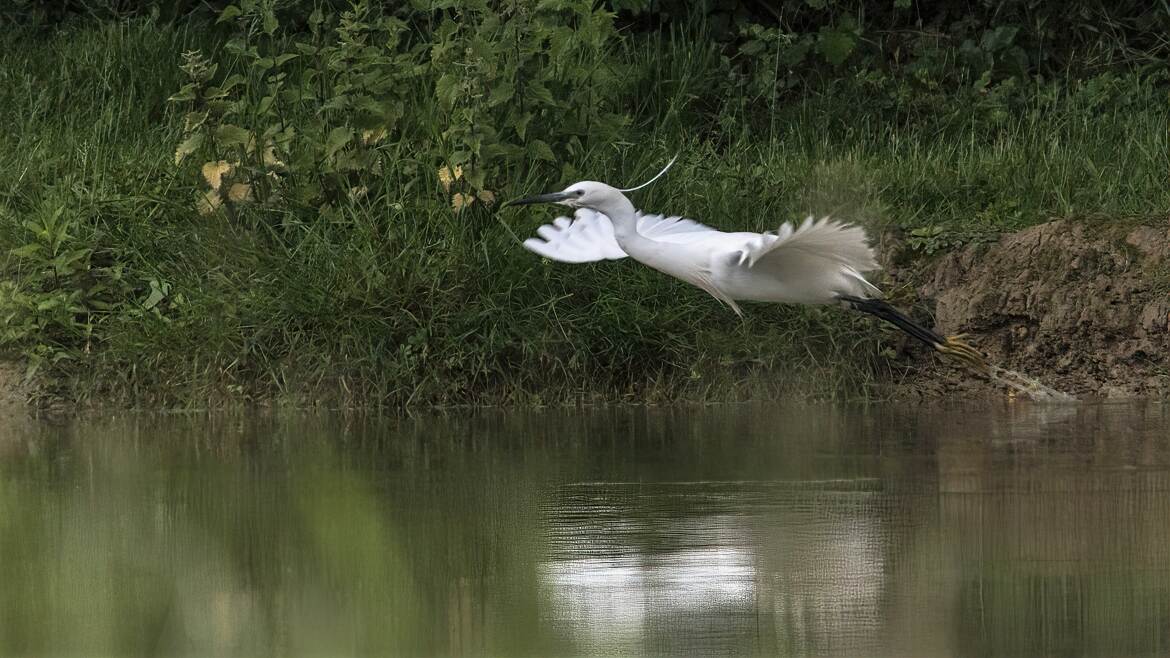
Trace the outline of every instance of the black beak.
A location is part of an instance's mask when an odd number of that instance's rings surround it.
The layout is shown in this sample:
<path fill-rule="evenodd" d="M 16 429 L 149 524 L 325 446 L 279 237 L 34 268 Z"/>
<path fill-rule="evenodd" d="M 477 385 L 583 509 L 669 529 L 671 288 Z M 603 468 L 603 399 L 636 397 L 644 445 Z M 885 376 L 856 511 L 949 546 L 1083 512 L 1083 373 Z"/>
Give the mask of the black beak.
<path fill-rule="evenodd" d="M 525 205 L 543 203 L 554 203 L 562 201 L 571 196 L 564 192 L 553 192 L 515 200 L 504 203 L 501 207 Z"/>

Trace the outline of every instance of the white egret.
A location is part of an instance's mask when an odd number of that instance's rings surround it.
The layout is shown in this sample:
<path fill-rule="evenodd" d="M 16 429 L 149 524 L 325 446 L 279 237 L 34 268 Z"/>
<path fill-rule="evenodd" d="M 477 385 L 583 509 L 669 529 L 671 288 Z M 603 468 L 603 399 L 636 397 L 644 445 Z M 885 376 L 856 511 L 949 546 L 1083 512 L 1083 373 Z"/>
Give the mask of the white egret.
<path fill-rule="evenodd" d="M 685 218 L 648 214 L 638 211 L 624 193 L 637 190 L 657 180 L 674 163 L 673 159 L 660 173 L 643 185 L 623 190 L 595 181 L 579 181 L 561 191 L 510 201 L 509 206 L 543 203 L 559 204 L 575 209 L 574 218 L 560 217 L 536 230 L 539 237 L 525 240 L 524 247 L 556 262 L 579 263 L 632 257 L 643 264 L 698 287 L 742 316 L 738 301 L 823 305 L 834 304 L 851 308 L 887 321 L 940 353 L 957 358 L 983 371 L 988 367 L 981 354 L 957 337 L 944 337 L 920 325 L 880 298 L 880 292 L 862 273 L 880 269 L 863 228 L 824 218 L 816 222 L 810 215 L 799 227 L 784 222 L 776 232 L 723 232 Z"/>

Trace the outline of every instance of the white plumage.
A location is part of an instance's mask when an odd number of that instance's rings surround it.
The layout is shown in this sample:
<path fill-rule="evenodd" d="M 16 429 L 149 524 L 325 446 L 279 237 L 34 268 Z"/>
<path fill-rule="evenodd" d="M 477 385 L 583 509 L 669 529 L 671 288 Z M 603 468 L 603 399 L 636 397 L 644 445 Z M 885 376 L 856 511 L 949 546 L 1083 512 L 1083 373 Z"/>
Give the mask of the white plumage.
<path fill-rule="evenodd" d="M 537 230 L 538 237 L 524 241 L 525 248 L 553 260 L 578 263 L 629 257 L 708 292 L 739 314 L 738 301 L 751 301 L 808 304 L 838 304 L 873 316 L 890 323 L 939 352 L 987 373 L 990 367 L 980 353 L 956 337 L 944 337 L 918 324 L 879 297 L 879 290 L 865 279 L 864 272 L 880 269 L 863 229 L 826 218 L 817 221 L 810 217 L 797 227 L 785 222 L 774 233 L 722 232 L 689 219 L 638 212 L 622 191 L 600 182 L 582 181 L 560 191 L 522 199 L 505 204 L 557 203 L 577 209 L 574 218 L 560 217 Z"/>
<path fill-rule="evenodd" d="M 523 243 L 527 249 L 552 260 L 571 263 L 592 262 L 602 260 L 617 260 L 628 256 L 618 243 L 614 233 L 613 223 L 607 216 L 588 208 L 576 209 L 574 218 L 558 217 L 550 224 L 543 225 L 537 229 L 538 238 L 530 238 Z M 658 215 L 648 215 L 636 210 L 635 214 L 637 231 L 644 237 L 676 243 L 700 240 L 714 229 L 688 219 Z"/>
<path fill-rule="evenodd" d="M 609 216 L 590 208 L 578 208 L 573 219 L 562 216 L 536 230 L 539 237 L 525 240 L 524 247 L 551 260 L 572 263 L 614 260 L 632 256 L 650 266 L 702 288 L 740 313 L 736 301 L 749 301 L 823 304 L 836 302 L 839 295 L 869 297 L 879 293 L 862 275 L 879 267 L 862 229 L 825 218 L 815 222 L 811 216 L 797 227 L 785 222 L 775 233 L 722 232 L 689 219 L 633 212 L 634 235 L 625 235 L 624 247 Z"/>

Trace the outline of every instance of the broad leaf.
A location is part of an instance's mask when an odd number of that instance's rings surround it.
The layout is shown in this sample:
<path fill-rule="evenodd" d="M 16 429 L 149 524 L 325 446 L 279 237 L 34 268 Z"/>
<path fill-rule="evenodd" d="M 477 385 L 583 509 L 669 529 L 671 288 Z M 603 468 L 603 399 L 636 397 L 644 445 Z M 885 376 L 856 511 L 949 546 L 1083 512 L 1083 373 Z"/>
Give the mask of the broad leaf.
<path fill-rule="evenodd" d="M 855 48 L 856 42 L 853 33 L 830 29 L 821 29 L 815 49 L 831 64 L 836 66 L 843 64 Z"/>
<path fill-rule="evenodd" d="M 247 146 L 251 140 L 251 132 L 236 125 L 224 124 L 218 127 L 216 131 L 216 140 L 223 146 Z"/>
<path fill-rule="evenodd" d="M 531 157 L 555 163 L 556 157 L 549 145 L 545 142 L 535 138 L 527 143 L 527 150 Z"/>
<path fill-rule="evenodd" d="M 325 148 L 326 159 L 332 158 L 336 153 L 342 149 L 349 143 L 353 136 L 352 130 L 346 127 L 336 127 L 330 131 L 327 137 Z"/>
<path fill-rule="evenodd" d="M 203 133 L 194 133 L 187 137 L 184 141 L 180 143 L 176 150 L 174 155 L 175 165 L 179 165 L 187 156 L 195 152 L 202 144 L 204 137 Z"/>
<path fill-rule="evenodd" d="M 436 84 L 436 96 L 442 105 L 447 109 L 451 109 L 454 105 L 459 93 L 460 81 L 458 77 L 451 73 L 446 73 L 440 77 Z"/>
<path fill-rule="evenodd" d="M 229 5 L 222 10 L 216 22 L 221 23 L 232 19 L 238 17 L 242 14 L 241 9 L 235 5 Z"/>

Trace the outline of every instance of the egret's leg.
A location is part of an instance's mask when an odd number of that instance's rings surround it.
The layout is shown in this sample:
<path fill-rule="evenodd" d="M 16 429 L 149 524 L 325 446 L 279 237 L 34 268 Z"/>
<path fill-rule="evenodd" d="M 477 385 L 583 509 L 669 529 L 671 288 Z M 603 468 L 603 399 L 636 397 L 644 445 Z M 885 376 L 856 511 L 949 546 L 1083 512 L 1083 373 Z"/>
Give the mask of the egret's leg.
<path fill-rule="evenodd" d="M 918 324 L 893 306 L 881 299 L 869 299 L 843 295 L 837 298 L 848 304 L 851 308 L 876 317 L 892 324 L 907 334 L 926 344 L 940 353 L 957 359 L 981 371 L 990 369 L 983 355 L 962 340 L 961 336 L 944 337 Z"/>

